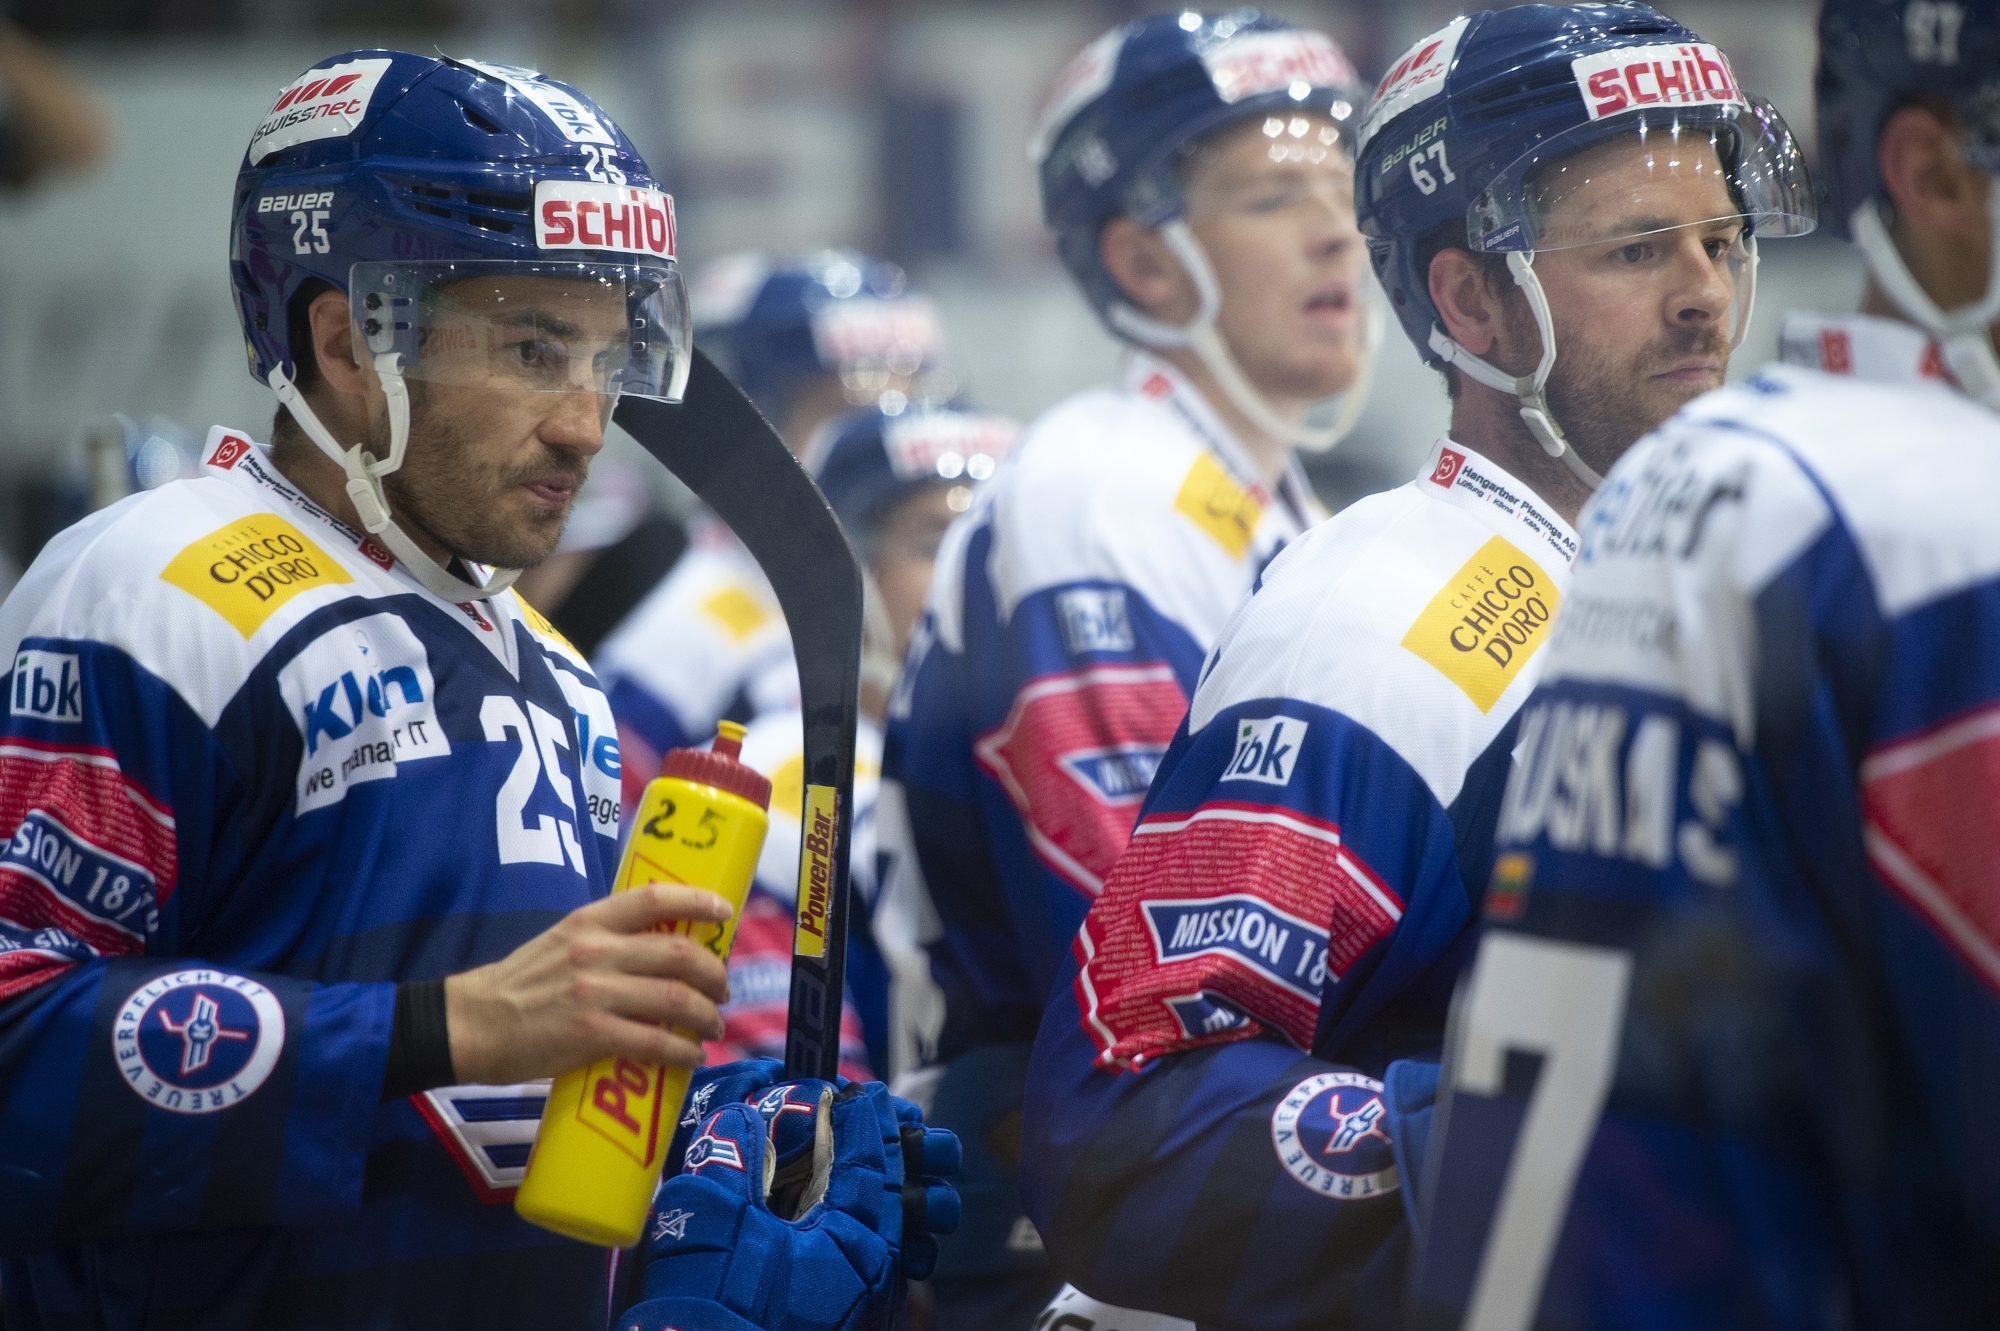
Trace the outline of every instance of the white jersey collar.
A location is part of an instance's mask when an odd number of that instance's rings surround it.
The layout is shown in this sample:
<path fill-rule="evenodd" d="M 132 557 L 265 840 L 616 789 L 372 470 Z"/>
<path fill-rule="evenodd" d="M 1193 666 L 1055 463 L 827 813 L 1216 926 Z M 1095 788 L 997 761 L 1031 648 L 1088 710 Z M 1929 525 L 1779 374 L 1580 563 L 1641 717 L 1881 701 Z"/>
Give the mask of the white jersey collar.
<path fill-rule="evenodd" d="M 261 495 L 266 501 L 281 504 L 338 536 L 368 561 L 403 585 L 404 589 L 451 607 L 464 617 L 467 631 L 486 645 L 510 672 L 519 677 L 512 628 L 502 608 L 507 598 L 502 594 L 481 602 L 451 603 L 442 600 L 416 580 L 374 536 L 351 527 L 304 494 L 270 462 L 268 446 L 250 439 L 245 433 L 218 425 L 211 427 L 202 452 L 203 471 Z M 478 577 L 489 572 L 483 565 L 468 565 Z"/>
<path fill-rule="evenodd" d="M 1901 321 L 1859 313 L 1841 314 L 1795 311 L 1786 313 L 1780 332 L 1780 361 L 1871 382 L 1899 385 L 1927 385 L 1957 390 L 1938 344 L 1918 327 Z"/>
<path fill-rule="evenodd" d="M 1248 494 L 1267 510 L 1276 499 L 1289 511 L 1301 530 L 1327 516 L 1298 460 L 1296 450 L 1291 450 L 1273 496 L 1273 487 L 1265 483 L 1247 451 L 1217 415 L 1203 394 L 1171 362 L 1133 347 L 1127 351 L 1122 383 L 1127 392 L 1160 403 L 1172 411 L 1218 460 Z"/>
<path fill-rule="evenodd" d="M 1581 544 L 1572 526 L 1528 487 L 1496 463 L 1445 435 L 1432 446 L 1411 485 L 1421 494 L 1475 514 L 1494 527 L 1518 529 L 1536 548 L 1548 550 L 1565 570 L 1573 564 Z"/>

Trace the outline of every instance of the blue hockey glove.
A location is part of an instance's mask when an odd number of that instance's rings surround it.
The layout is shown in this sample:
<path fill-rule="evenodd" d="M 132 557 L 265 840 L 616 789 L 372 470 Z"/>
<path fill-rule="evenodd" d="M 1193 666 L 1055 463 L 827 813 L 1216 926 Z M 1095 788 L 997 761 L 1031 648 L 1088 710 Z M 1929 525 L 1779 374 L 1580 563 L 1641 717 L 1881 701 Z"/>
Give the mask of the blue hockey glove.
<path fill-rule="evenodd" d="M 902 1251 L 906 1232 L 934 1253 L 932 1234 L 956 1224 L 956 1196 L 941 1179 L 956 1166 L 957 1142 L 948 1135 L 924 1130 L 916 1107 L 894 1099 L 882 1085 L 806 1081 L 772 1085 L 751 1104 L 723 1103 L 703 1120 L 680 1173 L 661 1187 L 647 1233 L 643 1300 L 617 1320 L 623 1331 L 871 1331 L 887 1325 L 903 1297 Z"/>
<path fill-rule="evenodd" d="M 766 1090 L 783 1079 L 783 1063 L 774 1058 L 755 1058 L 696 1069 L 691 1078 L 686 1098 L 666 1160 L 666 1172 L 669 1177 L 678 1171 L 687 1149 L 701 1125 L 714 1110 L 725 1104 L 749 1102 L 760 1098 Z"/>

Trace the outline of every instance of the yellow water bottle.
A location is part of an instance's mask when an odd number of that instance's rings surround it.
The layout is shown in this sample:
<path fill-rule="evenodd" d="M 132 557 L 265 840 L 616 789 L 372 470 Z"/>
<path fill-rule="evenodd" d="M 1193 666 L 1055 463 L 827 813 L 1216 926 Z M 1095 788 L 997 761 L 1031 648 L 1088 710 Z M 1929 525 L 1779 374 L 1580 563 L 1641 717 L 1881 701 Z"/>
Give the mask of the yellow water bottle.
<path fill-rule="evenodd" d="M 514 1206 L 523 1218 L 546 1229 L 601 1246 L 624 1247 L 638 1242 L 687 1093 L 691 1071 L 612 1057 L 555 1079 Z M 613 892 L 660 882 L 687 884 L 713 891 L 730 901 L 735 913 L 722 924 L 680 921 L 659 928 L 691 936 L 726 963 L 766 834 L 770 781 L 738 760 L 745 727 L 724 721 L 711 750 L 673 749 L 638 803 Z"/>

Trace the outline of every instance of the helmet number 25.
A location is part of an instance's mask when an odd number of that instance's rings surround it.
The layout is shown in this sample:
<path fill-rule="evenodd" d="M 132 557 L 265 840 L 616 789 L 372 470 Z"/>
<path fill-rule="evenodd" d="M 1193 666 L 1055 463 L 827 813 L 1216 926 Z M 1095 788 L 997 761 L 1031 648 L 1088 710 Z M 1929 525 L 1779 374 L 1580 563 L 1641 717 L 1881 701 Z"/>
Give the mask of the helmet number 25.
<path fill-rule="evenodd" d="M 1409 170 L 1414 182 L 1422 193 L 1427 196 L 1435 192 L 1439 184 L 1437 178 L 1421 164 L 1427 157 L 1435 160 L 1441 172 L 1445 183 L 1452 183 L 1457 179 L 1448 162 L 1445 143 L 1441 139 L 1432 143 L 1427 149 L 1414 152 L 1409 159 Z"/>
<path fill-rule="evenodd" d="M 319 209 L 310 211 L 292 211 L 289 216 L 294 229 L 293 241 L 296 254 L 327 254 L 330 249 L 330 239 L 323 225 L 330 217 L 330 210 Z"/>

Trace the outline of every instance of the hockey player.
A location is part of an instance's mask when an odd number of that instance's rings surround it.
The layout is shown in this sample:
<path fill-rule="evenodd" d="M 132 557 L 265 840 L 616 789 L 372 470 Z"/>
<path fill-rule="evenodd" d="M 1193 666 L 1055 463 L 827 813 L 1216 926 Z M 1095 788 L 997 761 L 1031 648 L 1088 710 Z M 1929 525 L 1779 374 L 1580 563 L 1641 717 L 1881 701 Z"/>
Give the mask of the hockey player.
<path fill-rule="evenodd" d="M 793 261 L 755 253 L 730 256 L 706 267 L 692 287 L 696 336 L 801 456 L 824 425 L 850 410 L 877 402 L 901 411 L 921 370 L 934 369 L 941 355 L 939 324 L 930 301 L 911 292 L 897 266 L 848 250 L 826 250 Z M 635 797 L 667 748 L 705 741 L 719 718 L 747 721 L 762 712 L 796 707 L 798 687 L 788 635 L 779 607 L 761 572 L 724 524 L 706 515 L 693 523 L 691 548 L 605 643 L 594 661 L 610 697 L 621 744 L 629 757 L 628 795 Z"/>
<path fill-rule="evenodd" d="M 2000 305 L 2000 136 L 1990 100 L 2000 72 L 2000 5 L 1829 0 L 1821 16 L 1818 109 L 1830 205 L 1868 262 L 1867 314 L 1791 324 L 1786 351 L 1819 367 L 1778 366 L 1695 404 L 1625 457 L 1583 516 L 1583 559 L 1539 689 L 1525 709 L 1517 764 L 1502 807 L 1485 934 L 1460 999 L 1426 1174 L 1423 1260 L 1413 1291 L 1412 1327 L 1972 1328 L 2000 1325 L 2000 1081 L 2000 935 L 1995 876 L 1996 615 L 2000 578 L 1991 496 L 2000 482 L 2000 375 L 1991 340 Z"/>
<path fill-rule="evenodd" d="M 899 1004 L 915 1028 L 898 1033 L 937 1079 L 930 1107 L 967 1142 L 966 1222 L 946 1247 L 934 1288 L 940 1325 L 1025 1327 L 1059 1285 L 1018 1202 L 1019 1108 L 1029 1045 L 1069 940 L 1127 838 L 1140 797 L 1186 706 L 1203 655 L 1270 557 L 1324 515 L 1293 455 L 1299 443 L 1326 443 L 1341 427 L 1325 406 L 1365 375 L 1362 246 L 1352 216 L 1351 129 L 1366 94 L 1329 38 L 1246 10 L 1211 18 L 1190 11 L 1126 24 L 1091 43 L 1058 78 L 1030 150 L 1040 173 L 1043 209 L 1067 268 L 1108 328 L 1131 346 L 1121 388 L 1092 390 L 1056 407 L 1029 430 L 1014 460 L 948 538 L 891 718 L 881 833 L 911 896 L 928 899 L 932 968 L 943 1002 Z"/>
<path fill-rule="evenodd" d="M 875 810 L 879 788 L 883 714 L 898 666 L 920 612 L 944 530 L 1007 455 L 1019 431 L 1018 423 L 996 414 L 913 404 L 892 414 L 878 407 L 854 413 L 817 442 L 807 463 L 863 561 L 868 606 L 854 792 L 853 848 L 843 1067 L 849 1077 L 888 1067 L 890 979 L 883 943 L 905 968 L 924 969 L 909 902 L 890 907 L 880 899 Z M 708 1048 L 711 1060 L 783 1055 L 799 863 L 799 821 L 803 776 L 801 716 L 795 707 L 762 714 L 749 727 L 742 758 L 772 779 L 771 826 L 729 963 L 731 1001 L 723 1008 L 724 1040 Z"/>
<path fill-rule="evenodd" d="M 1407 1246 L 1405 1178 L 1420 1146 L 1451 987 L 1466 954 L 1509 753 L 1576 555 L 1575 514 L 1600 472 L 1671 411 L 1718 383 L 1749 316 L 1757 241 L 1810 228 L 1812 201 L 1796 148 L 1773 111 L 1741 92 L 1721 51 L 1650 7 L 1528 6 L 1462 17 L 1417 42 L 1387 73 L 1358 132 L 1358 209 L 1379 279 L 1416 347 L 1447 374 L 1452 424 L 1407 486 L 1360 501 L 1286 549 L 1221 636 L 1124 854 L 1081 928 L 1036 1045 L 1026 1123 L 1026 1201 L 1062 1271 L 1092 1296 L 1228 1327 L 1395 1326 Z"/>
<path fill-rule="evenodd" d="M 234 193 L 231 262 L 252 367 L 283 403 L 270 449 L 219 427 L 208 437 L 204 475 L 124 500 L 56 537 L 0 612 L 8 662 L 0 806 L 0 1295 L 10 1327 L 557 1326 L 605 1314 L 605 1254 L 524 1224 L 509 1207 L 551 1075 L 600 1057 L 692 1065 L 700 1047 L 663 1026 L 718 1032 L 722 966 L 656 925 L 727 915 L 711 893 L 662 885 L 603 900 L 616 847 L 619 756 L 605 699 L 584 662 L 507 588 L 517 570 L 549 553 L 619 393 L 677 396 L 686 372 L 687 322 L 674 260 L 673 210 L 620 130 L 579 92 L 527 70 L 362 50 L 323 61 L 290 84 L 253 134 Z M 832 1178 L 884 1177 L 881 1143 L 842 1139 Z M 875 1203 L 865 1213 L 892 1282 L 901 1220 Z M 877 1302 L 894 1294 L 872 1256 L 856 1277 Z"/>

